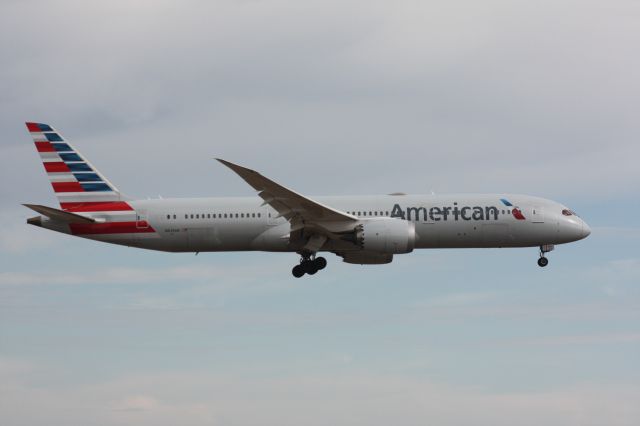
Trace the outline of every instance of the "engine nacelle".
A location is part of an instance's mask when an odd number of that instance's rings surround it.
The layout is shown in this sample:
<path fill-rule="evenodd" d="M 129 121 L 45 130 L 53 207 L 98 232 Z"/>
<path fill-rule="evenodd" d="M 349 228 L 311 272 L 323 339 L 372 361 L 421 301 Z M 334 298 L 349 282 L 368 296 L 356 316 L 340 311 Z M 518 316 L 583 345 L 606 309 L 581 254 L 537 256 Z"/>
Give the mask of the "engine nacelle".
<path fill-rule="evenodd" d="M 414 222 L 393 218 L 373 218 L 365 220 L 356 227 L 355 234 L 356 243 L 365 251 L 387 254 L 395 254 L 408 253 L 414 250 L 416 237 Z"/>

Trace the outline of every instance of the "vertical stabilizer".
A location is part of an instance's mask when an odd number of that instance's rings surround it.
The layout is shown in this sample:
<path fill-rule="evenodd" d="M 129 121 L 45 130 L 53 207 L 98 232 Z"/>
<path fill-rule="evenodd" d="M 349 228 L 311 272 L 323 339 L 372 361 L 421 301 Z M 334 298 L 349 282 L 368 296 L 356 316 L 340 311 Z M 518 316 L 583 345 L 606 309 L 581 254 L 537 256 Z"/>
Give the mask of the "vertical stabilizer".
<path fill-rule="evenodd" d="M 47 124 L 27 122 L 26 125 L 32 137 L 54 191 L 63 210 L 73 210 L 85 208 L 94 205 L 109 204 L 123 201 L 128 199 L 90 163 L 58 132 Z"/>

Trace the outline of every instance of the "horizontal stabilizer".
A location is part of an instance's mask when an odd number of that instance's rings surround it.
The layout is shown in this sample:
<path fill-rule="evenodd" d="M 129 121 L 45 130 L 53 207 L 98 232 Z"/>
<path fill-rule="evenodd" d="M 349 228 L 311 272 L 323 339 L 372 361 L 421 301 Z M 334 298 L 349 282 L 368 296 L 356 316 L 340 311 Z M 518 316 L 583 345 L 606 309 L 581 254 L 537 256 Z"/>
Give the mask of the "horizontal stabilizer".
<path fill-rule="evenodd" d="M 23 204 L 24 206 L 29 208 L 37 212 L 54 220 L 69 223 L 95 223 L 96 221 L 91 218 L 57 209 L 41 205 Z"/>

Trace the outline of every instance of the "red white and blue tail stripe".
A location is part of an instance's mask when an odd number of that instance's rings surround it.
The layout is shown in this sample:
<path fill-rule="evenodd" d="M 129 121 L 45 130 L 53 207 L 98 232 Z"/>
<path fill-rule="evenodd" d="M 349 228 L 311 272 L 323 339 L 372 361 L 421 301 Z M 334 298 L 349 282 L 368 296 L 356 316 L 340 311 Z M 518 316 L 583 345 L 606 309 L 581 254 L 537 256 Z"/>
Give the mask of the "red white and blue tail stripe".
<path fill-rule="evenodd" d="M 110 204 L 115 203 L 112 207 L 121 210 L 125 210 L 126 203 L 120 203 L 126 199 L 114 185 L 110 182 L 69 143 L 62 135 L 49 125 L 41 123 L 27 122 L 26 125 L 33 139 L 55 193 L 63 210 L 77 210 L 95 211 L 92 206 L 106 203 Z"/>
<path fill-rule="evenodd" d="M 123 194 L 109 181 L 57 131 L 48 124 L 27 122 L 26 125 L 33 139 L 61 208 L 64 211 L 57 215 L 54 208 L 52 215 L 44 214 L 58 221 L 66 212 L 83 215 L 90 219 L 99 218 L 99 222 L 89 223 L 73 221 L 73 216 L 67 216 L 69 233 L 112 242 L 128 238 L 133 234 L 145 234 L 149 236 L 157 236 L 154 230 L 143 216 L 139 216 Z M 39 213 L 47 207 L 36 206 Z"/>

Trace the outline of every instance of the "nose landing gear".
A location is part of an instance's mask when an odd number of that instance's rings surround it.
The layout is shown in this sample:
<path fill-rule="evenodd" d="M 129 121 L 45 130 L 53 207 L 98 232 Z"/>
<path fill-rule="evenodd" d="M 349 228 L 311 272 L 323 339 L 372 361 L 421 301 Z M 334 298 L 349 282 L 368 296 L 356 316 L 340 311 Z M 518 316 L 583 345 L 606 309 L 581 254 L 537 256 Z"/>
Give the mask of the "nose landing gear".
<path fill-rule="evenodd" d="M 313 275 L 320 270 L 324 269 L 328 263 L 324 257 L 315 257 L 315 254 L 312 255 L 307 253 L 303 253 L 301 257 L 300 263 L 292 268 L 292 275 L 297 278 L 301 278 L 305 274 Z"/>
<path fill-rule="evenodd" d="M 546 244 L 548 245 L 541 245 L 540 248 L 540 256 L 537 262 L 538 266 L 543 267 L 547 266 L 549 262 L 549 260 L 545 257 L 545 253 L 552 251 L 554 249 L 554 245 L 550 244 Z"/>

